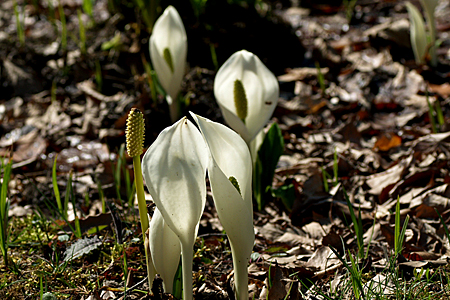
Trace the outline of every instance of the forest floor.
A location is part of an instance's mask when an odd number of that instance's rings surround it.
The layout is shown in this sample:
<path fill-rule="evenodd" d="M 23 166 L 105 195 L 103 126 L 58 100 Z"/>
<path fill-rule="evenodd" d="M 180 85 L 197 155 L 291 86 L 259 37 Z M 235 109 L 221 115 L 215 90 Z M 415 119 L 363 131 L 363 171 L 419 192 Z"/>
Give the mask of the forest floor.
<path fill-rule="evenodd" d="M 280 85 L 280 100 L 271 120 L 280 126 L 286 144 L 273 180 L 272 190 L 275 196 L 261 211 L 254 211 L 256 240 L 249 266 L 249 291 L 252 299 L 450 299 L 449 265 L 450 245 L 446 226 L 450 221 L 450 21 L 450 1 L 440 0 L 436 12 L 438 66 L 416 65 L 411 47 L 409 20 L 404 1 L 324 1 L 301 1 L 301 8 L 288 1 L 257 2 L 257 9 L 248 6 L 246 1 L 208 1 L 204 11 L 198 18 L 193 15 L 189 1 L 161 1 L 161 6 L 174 5 L 181 14 L 188 36 L 188 66 L 181 91 L 187 98 L 184 114 L 190 111 L 218 122 L 224 123 L 213 93 L 213 81 L 217 69 L 233 52 L 244 49 L 255 53 L 278 78 Z M 96 0 L 90 16 L 80 0 L 2 0 L 0 6 L 0 156 L 13 162 L 8 194 L 10 201 L 8 263 L 0 265 L 0 299 L 40 299 L 43 293 L 51 292 L 59 299 L 174 299 L 158 292 L 149 297 L 142 238 L 133 188 L 132 160 L 124 150 L 126 117 L 133 106 L 144 112 L 146 123 L 146 149 L 170 122 L 167 104 L 161 95 L 153 98 L 145 65 L 150 60 L 148 50 L 149 34 L 133 1 Z M 194 252 L 194 299 L 232 299 L 232 263 L 229 245 L 209 193 Z M 69 203 L 67 219 L 56 212 L 55 186 Z M 400 229 L 404 235 L 403 249 L 397 257 L 394 252 Z M 80 231 L 75 231 L 75 217 L 79 219 Z M 420 9 L 420 1 L 411 1 Z"/>

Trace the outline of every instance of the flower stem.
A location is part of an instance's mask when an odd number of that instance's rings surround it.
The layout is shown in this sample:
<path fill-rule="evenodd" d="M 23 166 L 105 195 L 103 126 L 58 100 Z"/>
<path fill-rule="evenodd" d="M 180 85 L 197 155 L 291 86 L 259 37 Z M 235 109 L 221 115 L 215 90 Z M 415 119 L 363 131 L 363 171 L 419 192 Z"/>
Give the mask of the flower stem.
<path fill-rule="evenodd" d="M 237 300 L 244 300 L 248 299 L 248 261 L 249 259 L 246 254 L 241 251 L 236 250 L 230 240 L 231 252 L 232 250 L 233 264 L 235 284 L 235 294 Z"/>
<path fill-rule="evenodd" d="M 137 195 L 139 212 L 142 231 L 144 235 L 149 226 L 149 223 L 147 215 L 147 210 L 144 192 L 143 181 L 141 167 L 140 156 L 136 156 L 134 157 L 133 158 L 133 162 L 135 179 L 136 191 Z"/>
<path fill-rule="evenodd" d="M 140 156 L 138 155 L 133 157 L 133 163 L 136 189 L 138 204 L 141 225 L 144 241 L 145 243 L 145 236 L 149 227 L 149 223 L 147 215 L 147 209 L 144 192 L 143 181 L 141 167 Z M 151 268 L 153 267 L 153 263 L 149 259 L 149 255 L 147 247 L 144 247 L 145 251 L 146 263 L 147 267 L 149 287 L 150 291 L 151 291 L 154 274 L 155 273 Z"/>
<path fill-rule="evenodd" d="M 182 267 L 183 289 L 183 300 L 193 300 L 193 290 L 192 275 L 193 253 L 193 245 L 185 242 L 181 242 L 182 254 Z"/>

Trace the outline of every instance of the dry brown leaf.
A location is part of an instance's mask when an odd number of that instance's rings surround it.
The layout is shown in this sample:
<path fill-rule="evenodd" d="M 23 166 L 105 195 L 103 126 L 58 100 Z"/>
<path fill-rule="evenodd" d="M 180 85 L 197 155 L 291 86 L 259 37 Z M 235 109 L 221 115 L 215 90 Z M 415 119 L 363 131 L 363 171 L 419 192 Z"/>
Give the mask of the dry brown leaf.
<path fill-rule="evenodd" d="M 450 83 L 446 82 L 446 83 L 440 85 L 432 84 L 430 83 L 429 85 L 430 91 L 436 93 L 440 95 L 444 98 L 448 98 L 446 97 L 450 96 Z"/>
<path fill-rule="evenodd" d="M 379 137 L 378 138 L 374 146 L 375 149 L 379 149 L 381 151 L 387 151 L 393 148 L 400 146 L 402 142 L 402 138 L 395 134 L 390 133 L 392 134 L 384 134 Z"/>
<path fill-rule="evenodd" d="M 409 155 L 409 157 L 403 160 L 394 166 L 383 172 L 368 176 L 366 182 L 371 189 L 368 192 L 375 195 L 379 195 L 383 190 L 387 186 L 397 183 L 401 178 L 406 167 L 407 168 L 412 161 L 413 157 Z"/>
<path fill-rule="evenodd" d="M 300 81 L 305 79 L 309 77 L 317 77 L 318 73 L 317 68 L 311 68 L 305 67 L 303 68 L 299 68 L 289 69 L 286 74 L 279 76 L 278 75 L 278 80 L 283 82 Z M 329 71 L 329 70 L 328 66 L 324 68 L 320 68 L 320 73 L 321 71 L 322 75 L 327 75 Z"/>

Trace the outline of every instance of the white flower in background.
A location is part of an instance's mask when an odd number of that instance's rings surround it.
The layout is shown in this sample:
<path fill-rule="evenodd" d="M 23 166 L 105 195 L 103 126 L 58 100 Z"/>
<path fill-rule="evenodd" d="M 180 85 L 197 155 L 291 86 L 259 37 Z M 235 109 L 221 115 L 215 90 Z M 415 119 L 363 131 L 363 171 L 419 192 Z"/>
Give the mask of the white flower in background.
<path fill-rule="evenodd" d="M 181 18 L 176 9 L 172 6 L 168 6 L 155 23 L 149 44 L 150 52 L 150 57 L 155 71 L 162 86 L 168 95 L 167 100 L 169 104 L 172 122 L 175 122 L 178 118 L 179 111 L 177 97 L 180 90 L 185 70 L 187 50 L 187 38 L 185 29 Z"/>
<path fill-rule="evenodd" d="M 279 93 L 279 87 L 277 79 L 274 75 L 261 61 L 256 55 L 245 50 L 241 50 L 233 54 L 221 67 L 218 71 L 214 81 L 214 93 L 225 120 L 234 130 L 240 134 L 248 145 L 263 128 L 271 117 L 278 101 Z"/>
<path fill-rule="evenodd" d="M 183 299 L 192 300 L 192 266 L 193 248 L 198 226 L 206 201 L 206 183 L 205 179 L 207 167 L 213 197 L 218 213 L 219 218 L 229 238 L 233 259 L 236 287 L 236 294 L 239 299 L 248 299 L 248 276 L 247 267 L 254 241 L 252 201 L 251 194 L 252 164 L 249 151 L 246 143 L 237 133 L 225 126 L 192 114 L 200 129 L 187 119 L 183 118 L 162 132 L 144 155 L 142 162 L 144 177 L 149 190 L 165 222 L 179 238 L 181 244 L 183 276 Z"/>

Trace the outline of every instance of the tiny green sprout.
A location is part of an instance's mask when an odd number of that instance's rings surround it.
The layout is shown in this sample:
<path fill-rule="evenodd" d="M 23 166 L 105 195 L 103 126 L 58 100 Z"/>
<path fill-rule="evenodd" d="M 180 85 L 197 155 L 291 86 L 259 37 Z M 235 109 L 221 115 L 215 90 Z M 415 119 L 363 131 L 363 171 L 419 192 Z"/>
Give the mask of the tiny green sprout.
<path fill-rule="evenodd" d="M 126 143 L 127 151 L 130 157 L 140 156 L 142 152 L 143 148 L 144 134 L 145 128 L 143 115 L 137 108 L 133 108 L 130 112 L 127 121 L 126 126 L 127 124 L 126 131 Z"/>
<path fill-rule="evenodd" d="M 247 116 L 247 109 L 248 105 L 247 100 L 245 89 L 241 80 L 237 79 L 234 82 L 234 101 L 236 109 L 237 115 L 244 123 L 245 125 L 245 119 Z"/>
<path fill-rule="evenodd" d="M 241 192 L 239 185 L 239 184 L 236 178 L 232 176 L 231 177 L 230 175 L 229 180 L 239 193 L 241 195 L 242 195 Z"/>
<path fill-rule="evenodd" d="M 165 60 L 169 67 L 173 75 L 174 72 L 174 68 L 172 56 L 170 51 L 169 48 L 165 48 L 163 51 L 164 60 Z"/>

